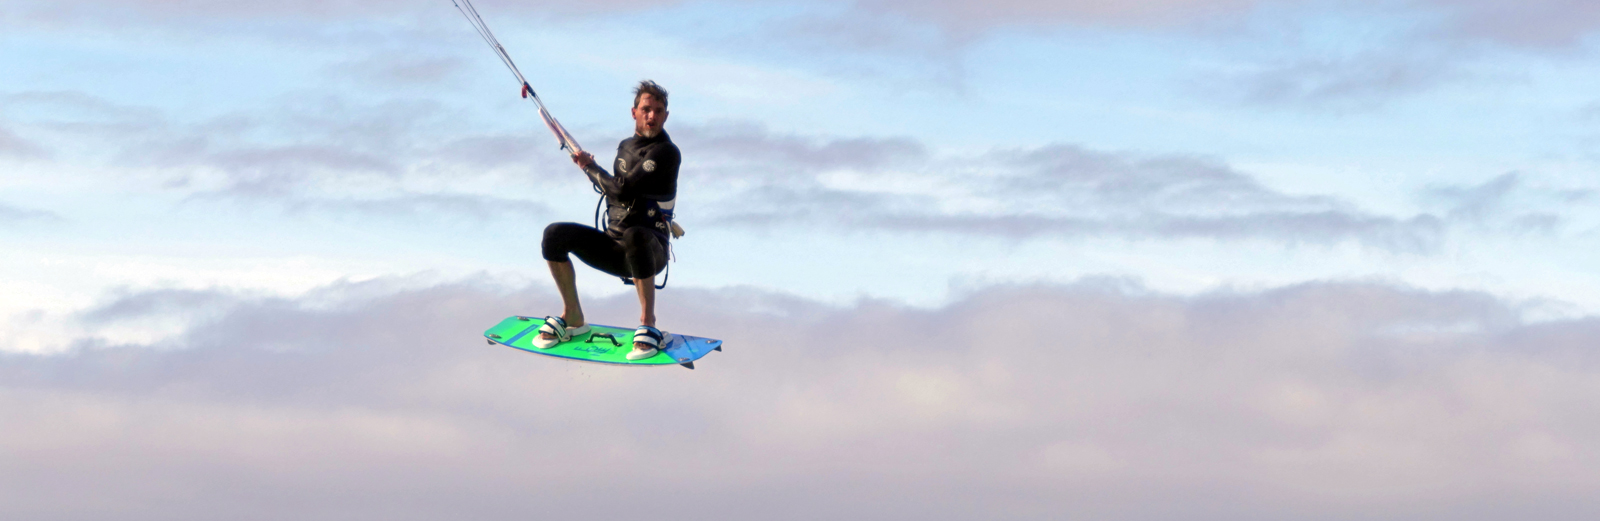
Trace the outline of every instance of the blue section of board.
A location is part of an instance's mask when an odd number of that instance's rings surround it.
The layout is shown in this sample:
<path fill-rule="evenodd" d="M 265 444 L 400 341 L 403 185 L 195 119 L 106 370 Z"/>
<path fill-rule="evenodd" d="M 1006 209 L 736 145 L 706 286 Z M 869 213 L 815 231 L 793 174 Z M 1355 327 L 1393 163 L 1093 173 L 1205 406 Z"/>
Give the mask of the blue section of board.
<path fill-rule="evenodd" d="M 721 341 L 699 337 L 673 334 L 673 339 L 663 351 L 680 364 L 693 362 L 715 350 L 720 350 Z"/>

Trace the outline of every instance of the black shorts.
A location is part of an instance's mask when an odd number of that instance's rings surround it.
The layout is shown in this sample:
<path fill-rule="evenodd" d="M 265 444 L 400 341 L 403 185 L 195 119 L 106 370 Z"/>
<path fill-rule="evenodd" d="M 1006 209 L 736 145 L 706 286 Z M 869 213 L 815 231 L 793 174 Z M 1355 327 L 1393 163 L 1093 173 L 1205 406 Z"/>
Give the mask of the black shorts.
<path fill-rule="evenodd" d="M 575 223 L 552 223 L 546 228 L 542 242 L 542 255 L 547 261 L 570 262 L 569 253 L 574 254 L 587 265 L 606 273 L 620 277 L 634 279 L 646 279 L 662 271 L 667 265 L 667 240 L 651 228 L 639 226 L 626 229 L 620 241 L 595 228 Z"/>

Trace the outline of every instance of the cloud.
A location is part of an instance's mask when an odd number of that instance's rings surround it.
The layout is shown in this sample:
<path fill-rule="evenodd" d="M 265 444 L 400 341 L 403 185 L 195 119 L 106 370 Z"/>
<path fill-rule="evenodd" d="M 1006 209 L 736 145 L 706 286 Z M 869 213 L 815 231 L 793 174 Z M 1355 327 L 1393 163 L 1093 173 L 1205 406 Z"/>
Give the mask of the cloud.
<path fill-rule="evenodd" d="M 1134 2 L 1009 0 L 994 2 L 873 0 L 802 3 L 771 0 L 718 6 L 739 13 L 738 23 L 708 22 L 716 28 L 686 32 L 662 28 L 658 37 L 682 40 L 718 54 L 757 53 L 766 62 L 804 65 L 831 76 L 863 76 L 912 88 L 966 89 L 967 51 L 974 42 L 1017 32 L 1153 35 L 1167 42 L 1233 46 L 1232 57 L 1241 49 L 1282 50 L 1283 33 L 1315 33 L 1313 26 L 1332 18 L 1349 22 L 1342 35 L 1299 34 L 1321 48 L 1293 48 L 1289 56 L 1266 56 L 1202 81 L 1219 84 L 1228 98 L 1280 107 L 1359 109 L 1375 107 L 1388 100 L 1473 77 L 1467 64 L 1488 49 L 1573 53 L 1600 25 L 1600 10 L 1581 0 L 1537 0 L 1506 7 L 1503 2 L 1446 0 L 1313 2 L 1304 0 L 1143 0 Z M 439 40 L 466 44 L 471 37 L 448 4 L 421 1 L 385 2 L 366 1 L 249 3 L 226 0 L 193 0 L 185 2 L 76 0 L 65 2 L 22 2 L 0 7 L 0 20 L 14 20 L 22 28 L 89 26 L 98 31 L 156 26 L 180 34 L 198 33 L 227 39 L 257 38 L 276 48 L 288 41 L 334 53 L 363 49 L 364 55 L 330 64 L 332 74 L 361 82 L 369 91 L 439 83 L 470 61 L 440 51 Z M 483 6 L 498 26 L 584 27 L 588 23 L 633 23 L 648 17 L 682 21 L 700 15 L 695 4 L 674 0 L 617 0 L 601 2 L 492 3 Z M 1181 62 L 1213 62 L 1217 59 L 1188 53 Z M 1388 32 L 1380 43 L 1369 41 L 1373 32 Z M 362 29 L 372 24 L 383 26 L 382 32 Z M 1353 47 L 1362 49 L 1354 55 L 1342 52 Z"/>
<path fill-rule="evenodd" d="M 1356 243 L 1397 252 L 1430 252 L 1439 246 L 1452 224 L 1477 224 L 1467 212 L 1382 216 L 1335 197 L 1283 193 L 1211 157 L 1102 152 L 1067 144 L 976 153 L 944 153 L 911 138 L 804 136 L 779 134 L 747 121 L 674 126 L 674 137 L 690 151 L 684 184 L 704 204 L 701 214 L 721 224 L 762 227 L 822 224 L 855 231 L 926 232 L 1016 239 L 1102 237 L 1146 239 L 1264 240 L 1288 245 Z M 80 144 L 100 139 L 112 165 L 139 169 L 153 183 L 196 200 L 232 200 L 302 212 L 461 217 L 480 220 L 545 217 L 548 207 L 531 202 L 541 183 L 578 183 L 560 153 L 528 145 L 527 137 L 463 129 L 437 103 L 405 101 L 362 103 L 336 98 L 294 101 L 263 112 L 232 114 L 180 125 L 136 107 L 118 107 L 84 95 L 29 95 L 86 113 L 39 123 Z M 1552 216 L 1528 215 L 1521 228 L 1550 230 Z"/>
<path fill-rule="evenodd" d="M 391 85 L 395 84 L 410 85 L 429 85 L 438 84 L 458 73 L 464 66 L 464 62 L 461 58 L 450 56 L 420 56 L 398 53 L 386 53 L 328 67 L 331 73 L 348 76 L 369 85 Z"/>
<path fill-rule="evenodd" d="M 1341 111 L 1373 109 L 1397 98 L 1424 92 L 1440 85 L 1468 78 L 1459 65 L 1460 58 L 1440 52 L 1394 52 L 1390 50 L 1378 49 L 1350 57 L 1298 57 L 1252 64 L 1238 71 L 1223 73 L 1203 81 L 1202 89 L 1218 97 L 1257 106 Z"/>
<path fill-rule="evenodd" d="M 1140 239 L 1262 240 L 1288 245 L 1354 243 L 1392 251 L 1426 253 L 1440 246 L 1452 225 L 1482 225 L 1481 216 L 1445 203 L 1440 214 L 1382 215 L 1335 197 L 1283 193 L 1216 159 L 1189 155 L 1106 152 L 1065 144 L 975 153 L 946 153 L 912 138 L 809 136 L 774 133 L 755 123 L 726 121 L 674 127 L 674 136 L 690 153 L 684 182 L 711 221 L 729 225 L 763 227 L 822 224 L 855 231 L 925 232 L 1015 239 L 1105 237 Z M 453 115 L 435 103 L 412 101 L 361 103 L 335 97 L 282 103 L 267 111 L 219 116 L 192 123 L 174 123 L 147 109 L 119 106 L 77 93 L 32 93 L 10 98 L 60 106 L 66 115 L 36 123 L 81 146 L 99 140 L 112 166 L 139 169 L 147 181 L 197 200 L 230 200 L 278 207 L 287 211 L 379 215 L 446 215 L 481 220 L 545 217 L 548 207 L 531 202 L 543 184 L 578 182 L 560 153 L 529 145 L 526 136 L 482 132 L 450 121 Z M 1508 231 L 1553 231 L 1561 213 L 1525 212 Z M 1434 202 L 1454 196 L 1440 192 L 1425 198 Z"/>
<path fill-rule="evenodd" d="M 1600 102 L 1596 102 L 1585 105 L 1578 110 L 1578 118 L 1587 121 L 1600 121 Z"/>
<path fill-rule="evenodd" d="M 1371 17 L 1391 16 L 1400 13 L 1437 21 L 1432 30 L 1436 36 L 1535 48 L 1575 46 L 1600 27 L 1600 8 L 1585 0 L 1530 0 L 1512 5 L 1494 0 L 1418 0 L 1397 3 L 1379 0 L 1355 0 L 1331 3 L 1302 0 L 1069 0 L 1065 1 L 1001 0 L 981 4 L 956 0 L 861 0 L 824 3 L 825 10 L 841 12 L 841 18 L 898 19 L 925 22 L 951 35 L 978 35 L 1015 28 L 1098 27 L 1144 30 L 1188 30 L 1200 25 L 1241 20 L 1264 13 L 1290 13 L 1319 9 L 1336 9 Z M 408 14 L 434 13 L 430 17 L 443 16 L 453 6 L 427 1 L 380 2 L 371 0 L 255 2 L 232 0 L 192 0 L 181 2 L 154 0 L 116 1 L 99 0 L 35 1 L 7 2 L 2 20 L 34 24 L 67 24 L 93 20 L 116 23 L 165 23 L 181 27 L 198 20 L 297 20 L 311 22 L 340 22 Z M 479 2 L 490 17 L 547 18 L 554 16 L 609 16 L 685 6 L 682 0 L 603 0 L 579 3 L 547 1 L 498 3 Z M 773 0 L 754 5 L 792 6 L 796 3 Z M 882 41 L 871 37 L 862 43 L 877 45 Z"/>
<path fill-rule="evenodd" d="M 1398 3 L 1375 0 L 1360 0 L 1332 3 L 1297 0 L 1141 0 L 1137 1 L 1083 0 L 1060 1 L 1018 0 L 978 3 L 950 0 L 921 1 L 871 0 L 859 4 L 870 10 L 903 13 L 914 18 L 928 20 L 957 33 L 981 33 L 1015 27 L 1086 26 L 1145 29 L 1175 28 L 1184 29 L 1217 22 L 1237 21 L 1265 11 L 1292 13 L 1302 9 L 1334 8 L 1373 17 L 1415 15 L 1440 20 L 1428 31 L 1435 37 L 1491 43 L 1520 48 L 1571 48 L 1600 29 L 1600 6 L 1586 0 L 1535 0 L 1511 4 L 1494 0 L 1422 0 Z"/>
<path fill-rule="evenodd" d="M 1198 27 L 1234 24 L 1265 14 L 1275 16 L 1330 9 L 1366 18 L 1403 17 L 1430 22 L 1420 32 L 1428 37 L 1487 43 L 1525 49 L 1573 48 L 1600 29 L 1600 7 L 1586 0 L 1533 0 L 1511 4 L 1494 0 L 1415 0 L 1404 2 L 1357 0 L 1330 3 L 1305 0 L 1069 0 L 1063 1 L 1007 0 L 979 3 L 955 0 L 861 0 L 808 5 L 838 14 L 836 23 L 817 18 L 798 27 L 833 27 L 839 34 L 870 49 L 883 46 L 885 39 L 852 28 L 849 20 L 896 20 L 895 25 L 925 25 L 958 42 L 997 32 L 1025 28 L 1092 27 L 1144 31 L 1179 31 L 1193 35 Z M 183 31 L 214 31 L 215 27 L 201 22 L 254 20 L 293 21 L 316 24 L 378 19 L 455 16 L 451 5 L 419 0 L 380 2 L 371 0 L 252 2 L 233 0 L 191 0 L 180 2 L 153 0 L 116 1 L 96 0 L 37 1 L 24 0 L 0 7 L 0 23 L 30 27 L 93 24 L 115 27 L 155 24 Z M 565 17 L 605 17 L 686 6 L 682 0 L 602 0 L 591 2 L 480 2 L 492 19 L 546 19 Z M 795 7 L 797 2 L 775 1 L 740 3 L 736 6 Z"/>
<path fill-rule="evenodd" d="M 261 110 L 230 113 L 190 122 L 172 120 L 157 109 L 119 105 L 82 92 L 21 93 L 0 99 L 11 112 L 34 111 L 32 125 L 47 130 L 53 139 L 83 149 L 72 161 L 95 166 L 89 172 L 107 172 L 114 182 L 139 184 L 141 189 L 159 188 L 187 196 L 187 200 L 231 200 L 280 207 L 288 211 L 402 215 L 441 215 L 485 219 L 542 213 L 547 206 L 517 196 L 519 188 L 532 195 L 539 183 L 576 180 L 564 155 L 530 144 L 526 136 L 469 129 L 435 103 L 419 101 L 355 102 L 336 97 L 290 99 Z"/>
<path fill-rule="evenodd" d="M 1541 0 L 1511 4 L 1489 0 L 1433 0 L 1426 2 L 1450 16 L 1451 23 L 1442 30 L 1446 35 L 1472 40 L 1490 41 L 1515 46 L 1531 48 L 1570 48 L 1580 44 L 1600 28 L 1600 5 L 1582 0 Z"/>
<path fill-rule="evenodd" d="M 42 126 L 61 129 L 121 129 L 127 131 L 137 131 L 148 130 L 147 122 L 160 118 L 159 110 L 148 107 L 130 106 L 80 91 L 24 91 L 0 95 L 0 106 L 6 113 L 40 120 Z"/>
<path fill-rule="evenodd" d="M 1440 242 L 1446 223 L 1431 215 L 1396 217 L 1370 214 L 1336 198 L 1284 194 L 1213 159 L 1191 156 L 1122 154 L 1062 145 L 974 154 L 943 154 L 912 138 L 818 137 L 775 134 L 747 121 L 675 126 L 674 137 L 693 153 L 684 183 L 707 203 L 704 214 L 723 224 L 761 227 L 821 223 L 847 229 L 951 233 L 1015 238 L 1109 236 L 1137 238 L 1259 239 L 1290 244 L 1326 244 L 1349 241 L 1397 251 L 1428 252 Z M 356 103 L 336 98 L 289 103 L 263 113 L 226 115 L 183 125 L 148 116 L 135 126 L 135 108 L 105 109 L 91 97 L 55 95 L 95 114 L 123 115 L 49 122 L 68 136 L 105 140 L 113 164 L 154 172 L 154 182 L 197 200 L 225 199 L 280 207 L 288 211 L 396 215 L 449 215 L 480 219 L 543 217 L 546 207 L 513 197 L 506 187 L 525 186 L 531 195 L 539 183 L 574 181 L 559 153 L 528 145 L 526 137 L 453 130 L 446 126 L 449 115 L 437 104 L 417 102 Z"/>
<path fill-rule="evenodd" d="M 1450 185 L 1431 187 L 1422 193 L 1426 201 L 1447 207 L 1447 217 L 1453 221 L 1485 228 L 1506 228 L 1512 230 L 1550 232 L 1566 221 L 1563 210 L 1593 200 L 1597 191 L 1590 189 L 1555 188 L 1529 185 L 1523 174 L 1511 171 L 1474 186 Z"/>
<path fill-rule="evenodd" d="M 443 215 L 462 217 L 482 222 L 519 219 L 523 220 L 548 218 L 552 213 L 550 207 L 543 203 L 529 200 L 477 195 L 455 194 L 403 194 L 395 196 L 371 198 L 336 198 L 293 197 L 276 200 L 291 212 L 346 213 L 371 216 L 425 218 Z"/>
<path fill-rule="evenodd" d="M 976 290 L 945 307 L 915 310 L 876 300 L 837 307 L 760 291 L 675 289 L 662 293 L 666 327 L 724 338 L 729 349 L 709 356 L 697 369 L 630 370 L 576 364 L 483 344 L 478 333 L 508 313 L 549 313 L 559 305 L 549 291 L 477 279 L 399 290 L 388 281 L 333 285 L 296 299 L 196 293 L 126 294 L 88 314 L 103 323 L 221 310 L 168 340 L 149 345 L 107 345 L 89 328 L 70 354 L 0 356 L 0 454 L 0 511 L 11 517 L 217 518 L 490 517 L 537 508 L 543 515 L 659 519 L 812 519 L 850 515 L 911 515 L 926 519 L 1051 518 L 1066 512 L 1108 519 L 1371 518 L 1507 519 L 1536 506 L 1551 519 L 1593 516 L 1600 422 L 1592 422 L 1600 323 L 1593 319 L 1524 323 L 1522 306 L 1481 293 L 1420 291 L 1377 283 L 1305 284 L 1266 291 L 1181 297 L 1152 293 L 1125 282 L 1092 279 L 1065 286 L 1006 286 Z M 604 324 L 636 313 L 631 295 L 589 301 L 590 319 Z M 647 492 L 618 493 L 621 484 L 636 484 Z"/>
<path fill-rule="evenodd" d="M 759 124 L 745 121 L 720 121 L 708 124 L 679 126 L 673 129 L 674 140 L 690 142 L 716 156 L 718 160 L 758 162 L 766 168 L 743 171 L 735 169 L 717 169 L 707 173 L 718 176 L 718 181 L 732 181 L 756 179 L 766 182 L 790 177 L 794 174 L 813 174 L 820 170 L 837 169 L 878 170 L 909 162 L 925 161 L 931 153 L 924 144 L 910 138 L 816 138 L 772 133 Z"/>
<path fill-rule="evenodd" d="M 82 312 L 81 319 L 91 323 L 106 323 L 132 318 L 169 315 L 177 315 L 196 312 L 205 313 L 213 313 L 224 309 L 222 304 L 231 304 L 238 299 L 237 295 L 215 291 L 180 289 L 162 289 L 134 292 L 126 292 L 105 303 Z"/>
<path fill-rule="evenodd" d="M 8 129 L 0 127 L 0 158 L 33 159 L 48 157 L 48 153 L 42 146 L 25 139 Z"/>
<path fill-rule="evenodd" d="M 912 17 L 931 21 L 958 33 L 977 33 L 1008 27 L 1034 27 L 1058 25 L 1142 27 L 1161 27 L 1184 26 L 1220 17 L 1242 16 L 1260 5 L 1272 3 L 1260 0 L 1143 0 L 1133 1 L 1091 0 L 1051 1 L 1029 0 L 1004 0 L 980 4 L 955 0 L 940 0 L 916 2 L 900 0 L 869 0 L 860 3 L 865 9 L 903 13 Z"/>
<path fill-rule="evenodd" d="M 26 222 L 52 222 L 61 221 L 62 217 L 55 213 L 42 210 L 29 209 L 10 205 L 0 202 L 0 224 L 12 224 Z"/>
<path fill-rule="evenodd" d="M 1351 240 L 1394 251 L 1425 252 L 1437 247 L 1448 222 L 1430 214 L 1400 217 L 1371 214 L 1334 197 L 1293 195 L 1276 191 L 1218 161 L 1194 156 L 1111 153 L 1062 144 L 970 155 L 939 154 L 907 139 L 831 139 L 773 135 L 753 126 L 690 128 L 675 134 L 683 145 L 707 157 L 691 171 L 712 181 L 718 201 L 708 205 L 723 224 L 766 226 L 789 223 L 828 223 L 849 230 L 886 229 L 1022 238 L 1045 236 L 1114 236 L 1141 238 L 1261 239 L 1292 244 L 1327 244 Z"/>
<path fill-rule="evenodd" d="M 834 15 L 841 21 L 831 24 L 809 24 L 818 31 L 787 31 L 800 41 L 814 40 L 834 53 L 892 53 L 934 67 L 940 84 L 961 86 L 961 49 L 999 34 L 1116 34 L 1150 36 L 1194 50 L 1181 52 L 1181 61 L 1196 63 L 1234 62 L 1201 78 L 1202 90 L 1226 99 L 1264 107 L 1337 111 L 1368 110 L 1445 85 L 1469 81 L 1501 81 L 1473 66 L 1487 57 L 1516 62 L 1533 53 L 1569 58 L 1588 55 L 1586 45 L 1600 29 L 1600 6 L 1581 0 L 1541 0 L 1511 4 L 1489 0 L 1423 0 L 1400 2 L 1369 0 L 1326 2 L 1295 0 L 1149 0 L 1129 2 L 1090 0 L 1055 2 L 1024 0 L 990 2 L 876 0 L 857 3 L 858 8 Z M 856 36 L 857 19 L 896 29 L 879 32 L 896 38 L 865 38 Z M 1206 49 L 1216 49 L 1222 54 L 1207 56 Z"/>
<path fill-rule="evenodd" d="M 0 12 L 0 23 L 13 22 L 20 25 L 79 26 L 90 24 L 113 27 L 162 25 L 178 31 L 210 32 L 219 29 L 197 23 L 251 20 L 276 22 L 333 23 L 380 19 L 409 18 L 420 15 L 429 18 L 460 17 L 451 3 L 420 0 L 377 1 L 373 0 L 289 0 L 278 2 L 253 2 L 237 0 L 186 0 L 182 1 L 146 0 L 117 1 L 113 0 L 82 0 L 46 1 L 23 0 L 7 3 Z M 548 18 L 554 16 L 576 16 L 627 12 L 683 4 L 678 0 L 601 0 L 577 3 L 548 0 L 527 2 L 480 2 L 486 16 L 501 17 Z"/>

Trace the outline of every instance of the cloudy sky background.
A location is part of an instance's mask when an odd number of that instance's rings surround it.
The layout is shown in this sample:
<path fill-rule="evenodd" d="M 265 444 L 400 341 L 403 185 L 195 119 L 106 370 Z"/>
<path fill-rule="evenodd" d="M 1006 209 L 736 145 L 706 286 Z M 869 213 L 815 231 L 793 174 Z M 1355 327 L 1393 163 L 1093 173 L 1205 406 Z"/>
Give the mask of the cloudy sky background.
<path fill-rule="evenodd" d="M 1588 519 L 1600 512 L 1600 270 L 1600 4 L 1578 1 L 1299 1 L 693 2 L 626 0 L 574 3 L 480 1 L 479 8 L 556 114 L 587 148 L 604 152 L 627 133 L 630 85 L 650 77 L 672 90 L 670 131 L 685 153 L 679 217 L 687 229 L 660 310 L 664 328 L 728 341 L 696 370 L 630 371 L 566 364 L 482 344 L 481 331 L 505 316 L 559 311 L 536 245 L 546 222 L 590 220 L 594 194 L 549 137 L 511 79 L 448 1 L 20 1 L 0 5 L 0 514 L 33 519 L 525 517 L 531 513 L 605 518 L 1475 519 Z M 637 312 L 629 289 L 592 270 L 579 270 L 592 321 L 629 327 Z"/>

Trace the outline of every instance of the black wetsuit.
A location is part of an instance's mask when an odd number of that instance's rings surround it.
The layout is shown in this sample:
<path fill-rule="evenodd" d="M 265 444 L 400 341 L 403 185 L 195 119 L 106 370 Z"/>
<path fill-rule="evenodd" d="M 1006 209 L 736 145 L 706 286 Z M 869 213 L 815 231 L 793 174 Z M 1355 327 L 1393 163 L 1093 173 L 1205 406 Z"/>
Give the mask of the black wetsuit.
<path fill-rule="evenodd" d="M 664 130 L 656 136 L 648 138 L 636 135 L 620 142 L 612 176 L 597 165 L 584 171 L 606 197 L 607 228 L 604 232 L 578 223 L 553 223 L 546 228 L 542 244 L 542 256 L 549 261 L 570 262 L 569 253 L 575 254 L 585 263 L 603 272 L 629 279 L 647 279 L 666 268 L 669 228 L 660 203 L 675 200 L 676 185 L 681 158 L 679 150 Z"/>

